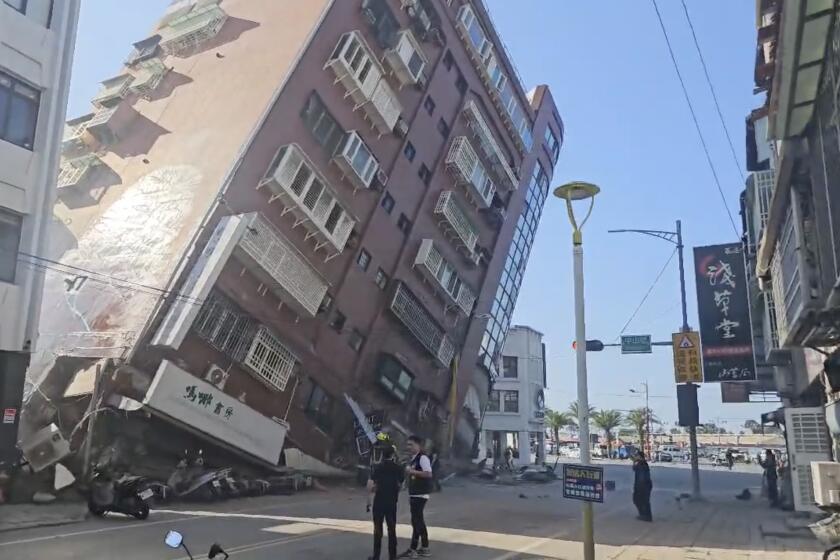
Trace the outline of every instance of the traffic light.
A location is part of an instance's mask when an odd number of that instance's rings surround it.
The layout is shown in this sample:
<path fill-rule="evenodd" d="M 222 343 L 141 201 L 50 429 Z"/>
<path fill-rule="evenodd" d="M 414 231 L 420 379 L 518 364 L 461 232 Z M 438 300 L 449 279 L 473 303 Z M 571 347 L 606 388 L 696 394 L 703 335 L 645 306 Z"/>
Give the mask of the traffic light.
<path fill-rule="evenodd" d="M 604 349 L 604 345 L 602 341 L 595 339 L 597 340 L 586 340 L 586 352 L 599 352 Z M 572 347 L 576 350 L 576 341 L 573 341 Z"/>

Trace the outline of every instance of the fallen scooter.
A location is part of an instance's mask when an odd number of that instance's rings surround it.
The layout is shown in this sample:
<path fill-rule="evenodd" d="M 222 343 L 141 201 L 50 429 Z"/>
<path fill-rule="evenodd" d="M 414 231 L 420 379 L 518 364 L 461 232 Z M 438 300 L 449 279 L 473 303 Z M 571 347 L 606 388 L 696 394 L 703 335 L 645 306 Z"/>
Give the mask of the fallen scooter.
<path fill-rule="evenodd" d="M 169 531 L 166 535 L 164 540 L 165 544 L 171 548 L 176 549 L 183 548 L 191 560 L 195 560 L 185 543 L 182 534 L 176 531 Z M 211 547 L 208 553 L 208 558 L 212 560 L 221 554 L 223 556 L 223 560 L 227 560 L 229 556 L 218 543 L 214 543 Z"/>
<path fill-rule="evenodd" d="M 93 515 L 102 516 L 109 512 L 115 512 L 129 515 L 141 520 L 147 519 L 150 511 L 149 502 L 154 496 L 154 492 L 145 477 L 124 475 L 115 480 L 111 474 L 104 468 L 95 468 L 93 474 L 90 486 L 90 495 L 88 501 L 88 509 Z"/>

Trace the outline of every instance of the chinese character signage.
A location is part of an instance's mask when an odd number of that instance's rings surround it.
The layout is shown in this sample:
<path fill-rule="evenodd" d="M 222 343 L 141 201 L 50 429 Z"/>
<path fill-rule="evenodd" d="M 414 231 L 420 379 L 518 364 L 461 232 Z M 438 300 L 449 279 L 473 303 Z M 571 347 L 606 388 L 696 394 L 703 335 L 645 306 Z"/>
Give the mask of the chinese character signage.
<path fill-rule="evenodd" d="M 673 333 L 672 337 L 675 374 L 675 379 L 677 383 L 698 383 L 703 381 L 700 348 L 700 333 L 692 331 L 688 332 Z"/>
<path fill-rule="evenodd" d="M 585 501 L 604 503 L 603 493 L 604 489 L 603 472 L 603 467 L 569 464 L 563 464 L 563 497 Z"/>
<path fill-rule="evenodd" d="M 702 344 L 704 382 L 741 381 L 751 381 L 756 379 L 756 373 L 750 317 L 747 279 L 742 245 L 737 243 L 694 248 L 699 321 Z"/>

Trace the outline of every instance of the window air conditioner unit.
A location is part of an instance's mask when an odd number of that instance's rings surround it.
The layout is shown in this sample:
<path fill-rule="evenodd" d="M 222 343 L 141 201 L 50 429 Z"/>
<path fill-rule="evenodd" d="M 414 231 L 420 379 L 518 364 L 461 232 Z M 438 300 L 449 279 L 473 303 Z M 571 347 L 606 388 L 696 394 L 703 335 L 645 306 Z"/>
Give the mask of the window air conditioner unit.
<path fill-rule="evenodd" d="M 37 432 L 27 441 L 22 446 L 22 450 L 23 454 L 29 462 L 34 472 L 38 472 L 58 462 L 70 454 L 70 448 L 69 443 L 63 436 L 55 424 L 50 424 Z"/>
<path fill-rule="evenodd" d="M 204 376 L 204 379 L 209 383 L 213 385 L 218 389 L 223 389 L 230 372 L 215 364 L 211 364 Z"/>
<path fill-rule="evenodd" d="M 426 75 L 421 73 L 418 77 L 415 86 L 418 90 L 423 91 L 427 88 L 428 83 L 428 79 Z"/>
<path fill-rule="evenodd" d="M 403 138 L 407 135 L 409 128 L 408 124 L 403 118 L 399 118 L 394 128 L 394 133 L 398 138 Z"/>
<path fill-rule="evenodd" d="M 825 461 L 813 461 L 810 465 L 812 473 L 814 497 L 817 505 L 822 506 L 830 506 L 840 504 L 840 463 Z"/>

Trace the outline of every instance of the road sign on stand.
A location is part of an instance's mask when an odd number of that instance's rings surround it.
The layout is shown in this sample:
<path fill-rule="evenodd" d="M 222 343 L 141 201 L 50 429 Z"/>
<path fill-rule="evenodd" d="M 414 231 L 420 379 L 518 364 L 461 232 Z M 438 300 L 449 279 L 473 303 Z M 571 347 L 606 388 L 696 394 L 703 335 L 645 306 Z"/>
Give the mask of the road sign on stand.
<path fill-rule="evenodd" d="M 652 353 L 651 344 L 651 335 L 621 335 L 621 346 L 622 354 L 647 354 Z"/>
<path fill-rule="evenodd" d="M 700 336 L 697 331 L 674 333 L 672 336 L 675 372 L 675 379 L 677 383 L 699 383 L 703 381 L 702 366 L 700 350 Z"/>

